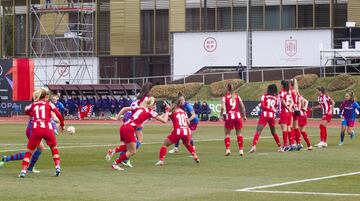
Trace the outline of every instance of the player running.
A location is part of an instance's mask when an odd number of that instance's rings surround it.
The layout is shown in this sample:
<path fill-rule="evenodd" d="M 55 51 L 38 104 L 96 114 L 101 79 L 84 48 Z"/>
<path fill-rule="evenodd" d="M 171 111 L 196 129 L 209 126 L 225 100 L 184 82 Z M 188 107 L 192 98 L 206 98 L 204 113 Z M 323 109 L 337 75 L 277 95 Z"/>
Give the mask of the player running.
<path fill-rule="evenodd" d="M 54 112 L 60 122 L 60 129 L 63 130 L 64 125 L 64 121 L 61 114 L 57 109 L 55 105 L 47 101 L 49 96 L 49 91 L 42 89 L 39 96 L 39 100 L 35 101 L 30 105 L 25 108 L 25 113 L 33 118 L 32 134 L 29 138 L 27 146 L 27 151 L 25 154 L 22 164 L 22 169 L 19 177 L 23 179 L 26 175 L 28 166 L 29 166 L 30 158 L 34 152 L 36 148 L 40 145 L 42 139 L 44 139 L 50 148 L 52 153 L 53 159 L 55 166 L 55 176 L 59 176 L 61 171 L 60 164 L 60 156 L 57 148 L 57 144 L 54 132 L 53 124 L 52 126 L 51 121 L 51 112 Z"/>
<path fill-rule="evenodd" d="M 171 105 L 170 112 L 169 116 L 172 121 L 173 125 L 173 130 L 164 140 L 159 152 L 159 161 L 155 164 L 156 166 L 163 165 L 164 165 L 164 159 L 166 155 L 167 147 L 173 144 L 178 143 L 179 143 L 180 139 L 181 139 L 183 143 L 189 152 L 193 157 L 196 163 L 199 163 L 200 161 L 198 157 L 192 144 L 190 143 L 191 139 L 191 130 L 188 123 L 189 122 L 188 115 L 183 109 L 183 105 L 181 100 L 177 100 Z"/>
<path fill-rule="evenodd" d="M 40 173 L 40 171 L 36 169 L 35 170 L 35 165 L 43 151 L 45 147 L 44 146 L 43 142 L 41 142 L 32 156 L 31 159 L 30 163 L 27 170 L 28 173 Z M 7 162 L 22 160 L 23 160 L 25 155 L 25 151 L 21 151 L 14 154 L 7 156 L 3 156 L 1 159 L 0 164 L 0 168 L 4 166 Z M 33 118 L 29 116 L 29 119 L 25 133 L 27 138 L 29 139 L 32 133 L 33 122 Z M 51 111 L 52 118 L 51 122 L 54 129 L 56 135 L 58 133 L 57 126 L 56 124 L 60 122 L 59 121 L 55 114 Z M 38 99 L 39 101 L 39 97 L 41 94 L 41 90 L 47 90 L 46 88 L 42 88 L 37 90 L 34 92 L 33 100 L 37 101 Z"/>
<path fill-rule="evenodd" d="M 227 92 L 223 98 L 222 96 L 220 117 L 224 118 L 225 124 L 224 123 L 225 131 L 225 137 L 224 141 L 226 150 L 225 155 L 225 156 L 229 156 L 231 154 L 230 147 L 230 135 L 231 131 L 235 127 L 238 145 L 239 151 L 239 155 L 243 157 L 243 136 L 241 135 L 242 123 L 242 119 L 247 120 L 245 107 L 242 101 L 242 100 L 238 94 L 234 92 L 234 88 L 232 84 L 230 82 L 227 86 Z M 241 115 L 240 113 L 239 106 L 241 109 Z M 226 109 L 226 113 L 224 113 L 225 111 Z"/>
<path fill-rule="evenodd" d="M 278 106 L 277 87 L 275 84 L 268 85 L 267 90 L 265 94 L 261 96 L 260 102 L 261 106 L 261 110 L 256 130 L 256 132 L 253 139 L 252 147 L 249 152 L 250 153 L 255 153 L 256 151 L 256 146 L 259 140 L 261 134 L 265 126 L 268 124 L 272 135 L 276 143 L 280 149 L 279 149 L 281 152 L 281 143 L 279 138 L 277 134 L 276 135 L 275 119 Z"/>
<path fill-rule="evenodd" d="M 288 143 L 290 133 L 291 131 L 292 118 L 293 102 L 292 94 L 291 93 L 289 84 L 287 81 L 283 80 L 282 82 L 281 80 L 282 89 L 279 94 L 280 112 L 280 116 L 279 123 L 283 133 L 283 151 L 288 151 L 292 150 L 291 146 L 289 146 L 289 141 Z"/>
<path fill-rule="evenodd" d="M 312 150 L 313 148 L 310 142 L 310 140 L 306 131 L 307 119 L 311 112 L 311 109 L 308 108 L 308 100 L 306 100 L 303 96 L 299 95 L 298 100 L 300 104 L 298 119 L 298 124 L 300 132 L 305 141 L 307 145 L 307 150 Z M 296 139 L 297 145 L 297 150 L 300 151 L 303 147 L 301 143 L 301 136 L 300 136 Z"/>
<path fill-rule="evenodd" d="M 319 127 L 320 129 L 320 141 L 316 146 L 320 148 L 329 146 L 327 144 L 327 126 L 329 122 L 330 124 L 332 117 L 332 113 L 335 103 L 330 96 L 327 95 L 324 87 L 317 87 L 316 89 L 316 93 L 318 97 L 318 99 L 319 105 L 313 107 L 313 109 L 320 108 L 322 109 L 322 120 Z"/>
<path fill-rule="evenodd" d="M 355 99 L 354 94 L 351 90 L 351 92 L 347 92 L 345 95 L 345 100 L 341 103 L 340 110 L 340 115 L 342 119 L 341 126 L 341 130 L 339 147 L 340 146 L 344 145 L 345 131 L 350 135 L 350 139 L 353 139 L 355 136 L 355 132 L 353 129 L 355 123 L 356 117 L 356 109 L 360 114 L 360 108 L 359 104 Z"/>
<path fill-rule="evenodd" d="M 135 107 L 133 108 L 140 106 L 144 101 L 148 101 L 150 97 L 150 92 L 153 86 L 152 83 L 148 82 L 142 86 L 141 90 L 135 100 L 132 102 L 131 107 Z M 142 125 L 141 125 L 137 128 L 136 129 L 136 140 L 137 138 L 136 145 L 136 149 L 139 149 L 143 141 Z M 125 113 L 123 119 L 123 123 L 127 122 L 130 118 L 133 112 L 129 111 Z M 121 163 L 122 165 L 132 168 L 133 166 L 130 161 L 131 160 L 126 160 Z"/>
<path fill-rule="evenodd" d="M 184 100 L 186 99 L 182 93 L 179 93 L 178 96 L 178 101 L 182 109 L 186 112 L 188 119 L 188 120 L 190 123 L 189 127 L 192 133 L 191 137 L 196 129 L 199 121 L 198 116 L 196 115 L 192 105 Z M 174 149 L 170 150 L 169 152 L 170 154 L 177 153 L 179 149 L 180 138 L 175 144 Z M 192 138 L 190 140 L 190 144 L 195 148 L 194 142 Z"/>
<path fill-rule="evenodd" d="M 107 160 L 111 160 L 112 156 L 116 153 L 122 152 L 119 158 L 116 159 L 112 165 L 113 170 L 125 170 L 118 165 L 132 156 L 136 154 L 136 141 L 137 143 L 136 134 L 136 129 L 142 125 L 146 120 L 150 118 L 154 118 L 159 121 L 165 123 L 167 122 L 169 113 L 168 111 L 162 116 L 160 116 L 154 111 L 152 109 L 155 103 L 155 97 L 149 97 L 148 100 L 144 100 L 138 107 L 126 107 L 122 109 L 119 113 L 114 119 L 119 120 L 121 115 L 131 110 L 132 115 L 128 121 L 123 124 L 120 128 L 120 136 L 121 144 L 120 146 L 108 151 L 106 158 Z"/>

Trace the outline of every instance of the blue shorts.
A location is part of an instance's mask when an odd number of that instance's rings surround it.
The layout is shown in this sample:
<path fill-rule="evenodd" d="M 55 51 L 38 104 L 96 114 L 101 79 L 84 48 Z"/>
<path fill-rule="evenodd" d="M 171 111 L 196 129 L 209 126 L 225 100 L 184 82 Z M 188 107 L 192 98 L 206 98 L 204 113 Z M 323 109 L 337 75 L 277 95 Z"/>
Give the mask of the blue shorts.
<path fill-rule="evenodd" d="M 341 123 L 342 126 L 354 127 L 355 121 L 356 120 L 351 120 L 343 119 Z"/>

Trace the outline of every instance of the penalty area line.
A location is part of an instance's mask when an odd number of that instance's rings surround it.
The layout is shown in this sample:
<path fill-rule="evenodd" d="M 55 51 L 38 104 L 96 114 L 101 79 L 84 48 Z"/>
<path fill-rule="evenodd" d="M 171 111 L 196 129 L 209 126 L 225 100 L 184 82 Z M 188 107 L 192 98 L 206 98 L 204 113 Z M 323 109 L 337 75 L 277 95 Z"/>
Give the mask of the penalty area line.
<path fill-rule="evenodd" d="M 305 195 L 316 195 L 333 196 L 351 196 L 360 197 L 360 194 L 342 193 L 332 193 L 314 192 L 308 192 L 290 191 L 279 191 L 261 190 L 243 190 L 238 192 L 244 192 L 261 193 L 278 194 L 288 194 Z"/>
<path fill-rule="evenodd" d="M 284 194 L 298 194 L 313 195 L 317 195 L 338 196 L 360 196 L 360 194 L 340 193 L 332 193 L 312 192 L 308 192 L 288 191 L 280 191 L 264 190 L 260 190 L 258 189 L 262 189 L 274 187 L 285 186 L 293 184 L 297 184 L 301 183 L 317 181 L 336 178 L 341 177 L 351 176 L 360 174 L 360 172 L 352 172 L 350 173 L 340 174 L 328 176 L 314 178 L 299 180 L 287 182 L 277 183 L 268 185 L 264 185 L 246 188 L 240 189 L 235 190 L 235 191 L 240 192 L 244 192 L 263 193 Z"/>

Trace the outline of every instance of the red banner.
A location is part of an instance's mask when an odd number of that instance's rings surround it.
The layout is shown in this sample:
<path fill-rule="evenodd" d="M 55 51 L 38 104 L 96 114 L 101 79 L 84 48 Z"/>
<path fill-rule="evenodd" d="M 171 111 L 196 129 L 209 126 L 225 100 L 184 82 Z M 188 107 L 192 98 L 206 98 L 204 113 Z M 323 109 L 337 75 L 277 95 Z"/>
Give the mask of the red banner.
<path fill-rule="evenodd" d="M 13 101 L 29 101 L 32 99 L 32 95 L 34 88 L 34 64 L 32 59 L 25 58 L 23 59 L 13 59 L 13 66 L 9 72 L 7 72 L 7 75 L 12 73 L 13 88 L 13 92 L 12 95 Z"/>

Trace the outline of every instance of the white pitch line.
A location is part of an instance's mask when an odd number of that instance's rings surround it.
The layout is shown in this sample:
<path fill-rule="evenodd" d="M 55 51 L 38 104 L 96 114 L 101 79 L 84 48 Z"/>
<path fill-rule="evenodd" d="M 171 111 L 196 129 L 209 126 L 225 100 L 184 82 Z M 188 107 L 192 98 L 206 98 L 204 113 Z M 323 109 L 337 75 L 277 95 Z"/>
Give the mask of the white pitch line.
<path fill-rule="evenodd" d="M 241 192 L 245 192 L 260 193 L 280 194 L 291 194 L 308 195 L 316 195 L 333 196 L 354 196 L 359 197 L 360 195 L 360 194 L 341 193 L 331 193 L 313 192 L 307 192 L 289 191 L 278 191 L 260 190 L 245 190 Z"/>
<path fill-rule="evenodd" d="M 243 191 L 243 192 L 256 190 L 257 189 L 262 189 L 266 188 L 282 186 L 294 184 L 309 182 L 322 180 L 335 178 L 349 176 L 356 175 L 360 174 L 360 172 L 351 172 L 353 173 L 348 173 L 336 175 L 327 176 L 323 177 L 319 177 L 315 178 L 307 179 L 300 180 L 287 182 L 273 184 L 267 185 L 258 186 L 254 187 L 240 189 L 234 190 L 237 191 Z"/>

